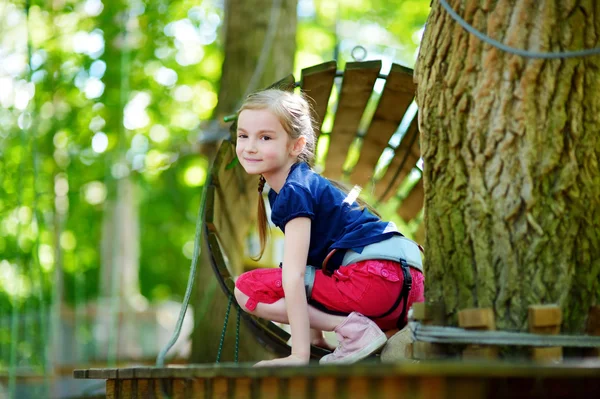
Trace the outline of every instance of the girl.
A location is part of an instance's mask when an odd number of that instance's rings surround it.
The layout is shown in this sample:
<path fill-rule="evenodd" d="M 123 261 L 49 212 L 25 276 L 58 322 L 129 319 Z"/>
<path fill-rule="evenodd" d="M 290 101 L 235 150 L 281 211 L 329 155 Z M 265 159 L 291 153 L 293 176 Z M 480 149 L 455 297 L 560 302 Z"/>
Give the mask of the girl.
<path fill-rule="evenodd" d="M 240 109 L 237 124 L 236 156 L 247 173 L 260 175 L 258 211 L 258 222 L 261 247 L 259 258 L 264 251 L 268 229 L 262 193 L 265 182 L 271 187 L 268 194 L 272 222 L 284 232 L 284 256 L 280 268 L 258 269 L 244 273 L 236 280 L 235 297 L 244 310 L 265 319 L 290 325 L 292 340 L 291 356 L 260 362 L 256 365 L 296 365 L 309 363 L 310 344 L 324 345 L 322 331 L 335 331 L 339 344 L 335 351 L 321 359 L 319 363 L 351 363 L 366 357 L 381 348 L 387 340 L 384 330 L 402 328 L 406 323 L 406 310 L 414 302 L 422 302 L 424 280 L 418 246 L 398 233 L 393 223 L 386 223 L 364 206 L 357 205 L 354 193 L 347 194 L 336 184 L 315 173 L 309 166 L 314 157 L 315 137 L 308 103 L 302 96 L 281 90 L 271 89 L 250 95 Z"/>

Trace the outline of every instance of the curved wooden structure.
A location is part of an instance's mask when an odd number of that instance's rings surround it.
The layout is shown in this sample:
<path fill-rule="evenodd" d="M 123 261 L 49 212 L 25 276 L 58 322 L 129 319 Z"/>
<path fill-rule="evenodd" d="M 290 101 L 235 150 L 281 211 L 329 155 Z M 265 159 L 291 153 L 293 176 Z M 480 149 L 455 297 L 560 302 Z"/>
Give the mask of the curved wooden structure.
<path fill-rule="evenodd" d="M 416 116 L 409 122 L 404 132 L 398 130 L 414 97 L 415 91 L 411 70 L 396 64 L 392 65 L 389 74 L 381 75 L 382 61 L 355 62 L 346 64 L 344 73 L 337 71 L 336 62 L 332 61 L 302 70 L 302 80 L 297 84 L 292 74 L 273 86 L 293 90 L 296 85 L 313 100 L 314 118 L 318 123 L 318 136 L 329 136 L 330 144 L 323 173 L 327 177 L 359 185 L 374 192 L 378 199 L 385 200 L 393 196 L 419 160 L 419 142 Z M 205 215 L 205 237 L 210 251 L 212 263 L 226 295 L 232 295 L 234 278 L 243 271 L 248 233 L 253 221 L 249 216 L 255 214 L 257 177 L 247 175 L 236 161 L 234 135 L 232 139 L 222 143 L 210 174 Z M 275 324 L 244 314 L 244 318 L 262 343 L 281 354 L 289 353 L 289 334 Z M 414 218 L 423 206 L 422 184 L 417 183 L 397 210 L 406 221 Z M 380 179 L 374 179 L 377 164 L 384 153 L 391 158 L 386 171 Z M 361 143 L 359 156 L 355 166 L 347 161 L 353 145 L 357 140 Z M 404 134 L 399 146 L 393 147 L 388 144 L 394 134 Z M 332 99 L 336 79 L 341 79 L 339 95 Z M 313 346 L 312 351 L 314 357 L 321 357 L 326 351 Z M 333 126 L 327 132 L 323 121 L 333 119 Z M 327 109 L 330 103 L 337 104 L 335 112 Z"/>

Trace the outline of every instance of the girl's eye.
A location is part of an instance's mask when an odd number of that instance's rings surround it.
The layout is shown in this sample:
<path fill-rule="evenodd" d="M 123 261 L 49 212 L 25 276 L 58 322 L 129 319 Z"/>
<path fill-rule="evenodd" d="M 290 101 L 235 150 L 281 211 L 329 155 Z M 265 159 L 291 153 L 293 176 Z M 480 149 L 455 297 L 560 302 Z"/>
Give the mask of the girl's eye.
<path fill-rule="evenodd" d="M 267 136 L 263 136 L 262 139 L 266 141 L 271 140 L 271 137 Z"/>
<path fill-rule="evenodd" d="M 245 134 L 239 133 L 238 136 L 238 138 L 246 138 L 247 136 Z"/>

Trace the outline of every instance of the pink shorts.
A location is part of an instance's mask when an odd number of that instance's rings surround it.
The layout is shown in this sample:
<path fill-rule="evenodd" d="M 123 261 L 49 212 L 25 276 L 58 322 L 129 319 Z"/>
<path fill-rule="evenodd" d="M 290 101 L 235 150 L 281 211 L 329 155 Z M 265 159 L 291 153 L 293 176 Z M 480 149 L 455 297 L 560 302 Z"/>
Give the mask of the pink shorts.
<path fill-rule="evenodd" d="M 321 270 L 317 270 L 311 296 L 309 303 L 327 312 L 348 314 L 355 311 L 373 319 L 382 330 L 396 329 L 396 321 L 400 316 L 404 305 L 402 301 L 392 313 L 383 318 L 374 318 L 387 312 L 392 306 L 400 294 L 403 286 L 403 276 L 400 264 L 394 261 L 380 260 L 366 260 L 337 269 L 331 277 L 324 275 Z M 259 303 L 271 304 L 285 297 L 282 285 L 282 270 L 278 268 L 257 269 L 244 273 L 237 278 L 236 287 L 249 298 L 245 305 L 248 310 L 253 311 Z M 412 289 L 409 293 L 407 311 L 414 302 L 424 302 L 424 277 L 421 272 L 413 268 L 409 268 L 412 278 Z"/>

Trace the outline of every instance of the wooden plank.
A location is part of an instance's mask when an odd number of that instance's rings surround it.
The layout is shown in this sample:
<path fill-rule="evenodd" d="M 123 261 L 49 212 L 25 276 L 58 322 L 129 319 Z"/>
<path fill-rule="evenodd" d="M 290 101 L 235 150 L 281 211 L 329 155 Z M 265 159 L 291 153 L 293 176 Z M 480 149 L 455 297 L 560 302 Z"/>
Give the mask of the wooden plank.
<path fill-rule="evenodd" d="M 337 382 L 336 378 L 332 377 L 318 377 L 315 381 L 315 396 L 321 398 L 336 398 L 336 386 Z"/>
<path fill-rule="evenodd" d="M 402 378 L 386 377 L 388 378 L 383 378 L 380 384 L 378 384 L 379 397 L 382 399 L 409 398 L 418 398 L 419 396 L 414 383 L 414 380 L 409 380 Z"/>
<path fill-rule="evenodd" d="M 459 311 L 458 316 L 459 322 L 459 326 L 463 328 L 469 329 L 490 330 L 495 330 L 495 321 L 493 309 L 489 308 L 472 308 L 470 309 L 466 309 Z"/>
<path fill-rule="evenodd" d="M 307 399 L 310 397 L 308 393 L 308 380 L 303 377 L 292 377 L 288 382 L 288 387 L 287 398 L 292 399 Z"/>
<path fill-rule="evenodd" d="M 358 162 L 354 168 L 351 176 L 352 182 L 364 187 L 373 177 L 375 167 L 383 151 L 387 146 L 390 139 L 396 131 L 415 95 L 416 86 L 413 82 L 413 70 L 394 64 L 386 80 L 386 84 L 371 122 L 363 141 Z"/>
<path fill-rule="evenodd" d="M 330 61 L 308 68 L 302 69 L 301 86 L 302 90 L 306 95 L 312 107 L 312 116 L 315 122 L 315 133 L 317 137 L 320 135 L 322 125 L 327 109 L 329 99 L 332 89 L 336 72 L 336 61 Z"/>
<path fill-rule="evenodd" d="M 229 393 L 228 378 L 224 377 L 215 377 L 212 382 L 212 395 L 209 397 L 216 399 L 224 399 L 229 398 Z"/>
<path fill-rule="evenodd" d="M 562 312 L 559 306 L 555 305 L 532 305 L 528 307 L 528 312 L 529 332 L 536 333 L 538 332 L 537 327 L 554 327 L 562 323 Z"/>
<path fill-rule="evenodd" d="M 118 397 L 117 386 L 116 380 L 112 379 L 110 379 L 106 381 L 106 398 L 109 399 L 114 399 Z"/>
<path fill-rule="evenodd" d="M 421 178 L 416 184 L 405 199 L 401 203 L 397 210 L 398 215 L 404 219 L 407 222 L 413 219 L 419 212 L 423 207 L 424 200 L 424 196 L 423 179 Z"/>
<path fill-rule="evenodd" d="M 260 393 L 259 397 L 262 399 L 278 399 L 279 395 L 279 379 L 274 377 L 266 377 L 261 380 L 260 385 Z"/>
<path fill-rule="evenodd" d="M 374 84 L 381 68 L 381 61 L 368 61 L 347 63 L 343 78 L 338 104 L 334 120 L 334 125 L 331 134 L 331 143 L 326 160 L 324 175 L 330 178 L 339 178 L 350 146 L 356 137 L 358 126 L 372 92 Z"/>
<path fill-rule="evenodd" d="M 247 399 L 251 398 L 251 390 L 252 382 L 250 378 L 239 378 L 235 380 L 234 391 L 234 399 Z"/>
<path fill-rule="evenodd" d="M 148 398 L 153 397 L 153 395 L 150 388 L 151 386 L 150 380 L 146 379 L 138 379 L 137 382 L 137 394 L 140 399 L 143 398 Z"/>
<path fill-rule="evenodd" d="M 207 397 L 206 392 L 206 380 L 204 379 L 199 379 L 197 378 L 192 380 L 192 397 L 195 399 L 204 399 Z"/>
<path fill-rule="evenodd" d="M 221 280 L 226 283 L 230 281 L 232 286 L 231 289 L 233 289 L 233 284 L 231 271 L 227 267 L 218 239 L 217 235 L 214 233 L 209 233 L 207 237 L 209 248 L 211 254 L 217 267 Z"/>
<path fill-rule="evenodd" d="M 531 333 L 552 335 L 560 333 L 560 325 L 562 322 L 562 311 L 558 305 L 550 304 L 552 305 L 530 305 L 528 308 L 528 318 L 529 330 Z M 531 348 L 531 357 L 533 361 L 544 363 L 557 363 L 562 361 L 562 347 L 544 347 L 540 348 Z"/>
<path fill-rule="evenodd" d="M 191 381 L 187 379 L 173 379 L 173 399 L 188 399 L 191 395 Z"/>
<path fill-rule="evenodd" d="M 417 163 L 420 158 L 420 144 L 417 117 L 415 117 L 408 128 L 399 145 L 395 150 L 395 154 L 387 168 L 382 178 L 375 184 L 375 194 L 380 201 L 385 201 L 396 194 L 400 185 Z"/>
<path fill-rule="evenodd" d="M 130 378 L 125 380 L 120 380 L 119 395 L 120 398 L 131 398 L 133 395 L 133 382 Z"/>
<path fill-rule="evenodd" d="M 350 378 L 347 383 L 347 395 L 348 399 L 360 399 L 372 397 L 375 395 L 370 395 L 369 380 L 364 378 Z"/>
<path fill-rule="evenodd" d="M 293 75 L 294 74 L 290 74 L 271 85 L 266 88 L 267 89 L 277 89 L 291 91 L 294 89 L 295 85 L 295 79 Z"/>
<path fill-rule="evenodd" d="M 475 330 L 496 330 L 494 312 L 492 308 L 472 308 L 470 309 L 464 309 L 458 312 L 459 326 L 466 329 Z M 493 359 L 498 357 L 498 348 L 484 345 L 467 345 L 462 352 L 462 357 L 466 359 Z"/>
<path fill-rule="evenodd" d="M 172 387 L 171 382 L 173 380 L 167 379 L 159 378 L 153 380 L 154 384 L 154 394 L 157 399 L 169 399 L 172 393 L 171 390 Z"/>
<path fill-rule="evenodd" d="M 590 335 L 596 336 L 600 336 L 600 306 L 591 306 L 588 313 L 588 318 L 586 326 L 586 333 Z M 600 347 L 592 348 L 588 350 L 587 356 L 596 357 L 600 357 Z"/>

